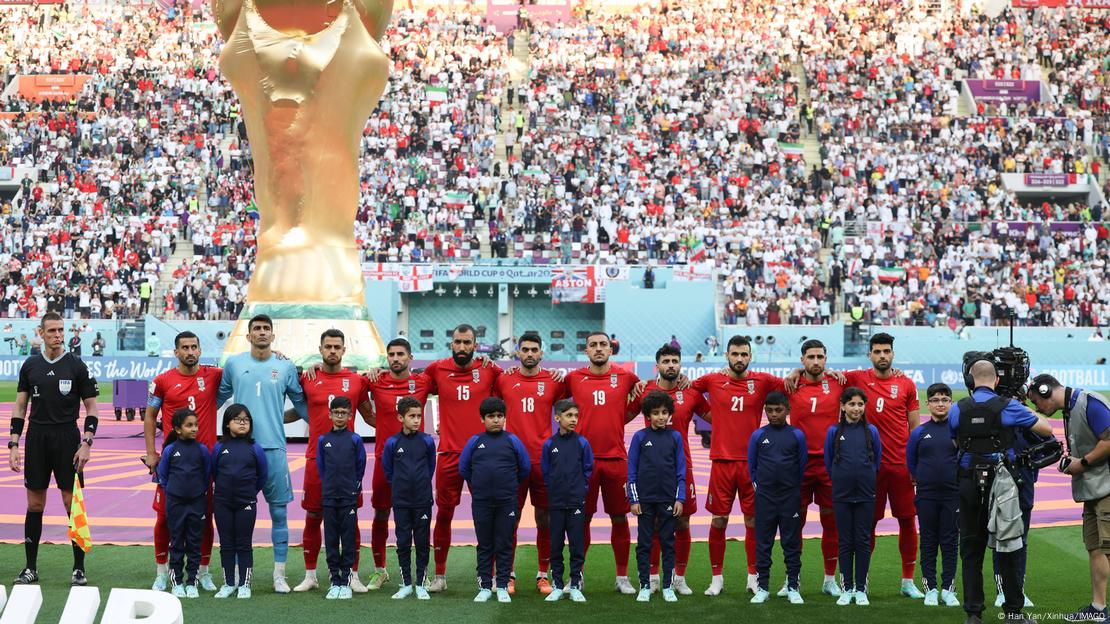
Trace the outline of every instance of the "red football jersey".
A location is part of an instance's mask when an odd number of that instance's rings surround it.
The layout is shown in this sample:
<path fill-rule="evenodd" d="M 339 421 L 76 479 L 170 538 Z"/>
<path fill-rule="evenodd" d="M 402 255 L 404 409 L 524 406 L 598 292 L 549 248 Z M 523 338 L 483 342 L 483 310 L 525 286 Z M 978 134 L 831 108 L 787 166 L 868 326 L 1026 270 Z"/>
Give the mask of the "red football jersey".
<path fill-rule="evenodd" d="M 609 373 L 594 374 L 583 368 L 572 371 L 566 376 L 565 382 L 571 395 L 579 409 L 580 416 L 577 432 L 587 438 L 593 450 L 595 458 L 610 459 L 625 459 L 627 455 L 624 432 L 626 416 L 630 412 L 628 399 L 639 378 L 628 370 L 611 365 Z"/>
<path fill-rule="evenodd" d="M 330 404 L 332 399 L 338 396 L 346 396 L 352 403 L 352 413 L 348 423 L 348 430 L 355 431 L 355 418 L 360 418 L 357 412 L 358 405 L 367 400 L 368 380 L 354 371 L 344 370 L 337 373 L 328 373 L 322 370 L 317 370 L 315 380 L 309 380 L 307 376 L 302 374 L 301 382 L 307 405 L 309 432 L 305 458 L 315 459 L 319 435 L 325 434 L 333 428 L 330 418 Z"/>
<path fill-rule="evenodd" d="M 803 432 L 807 442 L 808 456 L 823 456 L 826 436 L 829 427 L 837 423 L 840 415 L 840 396 L 844 388 L 837 380 L 826 375 L 821 380 L 810 382 L 803 375 L 799 378 L 797 391 L 789 397 L 790 409 L 789 422 Z"/>
<path fill-rule="evenodd" d="M 473 362 L 465 369 L 459 369 L 450 357 L 430 363 L 423 373 L 431 380 L 430 392 L 438 394 L 439 404 L 439 429 L 440 437 L 439 452 L 459 453 L 471 437 L 484 431 L 479 410 L 481 402 L 492 395 L 493 385 L 503 371 L 495 364 L 484 368 L 481 363 Z"/>
<path fill-rule="evenodd" d="M 564 383 L 556 381 L 550 371 L 542 370 L 533 376 L 525 376 L 518 369 L 510 373 L 503 374 L 496 380 L 494 393 L 506 402 L 506 429 L 519 437 L 534 465 L 539 465 L 543 444 L 553 435 L 553 404 L 565 396 L 566 388 Z"/>
<path fill-rule="evenodd" d="M 179 372 L 176 367 L 161 373 L 150 384 L 149 394 L 160 402 L 160 416 L 163 433 L 163 443 L 172 431 L 172 415 L 177 409 L 188 408 L 196 412 L 199 426 L 197 440 L 203 444 L 210 450 L 215 446 L 222 425 L 217 419 L 217 411 L 216 398 L 222 376 L 222 369 L 211 366 L 199 366 L 196 375 L 185 375 Z"/>
<path fill-rule="evenodd" d="M 398 402 L 402 397 L 411 396 L 425 406 L 432 384 L 425 374 L 412 374 L 402 379 L 395 378 L 390 374 L 386 373 L 379 376 L 376 382 L 370 382 L 370 391 L 375 410 L 375 457 L 380 459 L 386 441 L 401 430 L 401 426 L 396 407 Z M 424 429 L 422 420 L 421 429 Z"/>
<path fill-rule="evenodd" d="M 907 419 L 909 412 L 920 410 L 916 386 L 907 376 L 880 379 L 873 369 L 849 371 L 844 373 L 848 380 L 848 385 L 858 387 L 866 393 L 867 397 L 866 417 L 869 423 L 874 425 L 878 430 L 882 447 L 881 463 L 905 467 L 905 450 L 908 443 L 911 429 L 919 424 L 915 422 L 911 427 Z"/>
<path fill-rule="evenodd" d="M 784 392 L 783 380 L 767 373 L 748 370 L 743 379 L 735 379 L 724 373 L 710 373 L 697 378 L 691 386 L 696 392 L 708 394 L 708 400 L 712 417 L 712 429 L 710 456 L 711 460 L 747 460 L 748 444 L 752 433 L 760 427 L 763 418 L 764 402 L 768 394 L 775 391 Z"/>
<path fill-rule="evenodd" d="M 689 428 L 695 415 L 703 415 L 709 412 L 709 404 L 702 393 L 690 388 L 683 390 L 676 389 L 664 390 L 659 387 L 656 380 L 651 380 L 646 385 L 643 393 L 640 398 L 634 401 L 632 409 L 636 411 L 642 411 L 641 401 L 643 396 L 652 391 L 661 391 L 670 395 L 675 402 L 675 409 L 667 426 L 681 433 L 683 441 L 688 475 L 692 474 L 693 464 L 688 438 Z M 645 428 L 650 428 L 651 424 L 648 416 L 644 415 Z"/>

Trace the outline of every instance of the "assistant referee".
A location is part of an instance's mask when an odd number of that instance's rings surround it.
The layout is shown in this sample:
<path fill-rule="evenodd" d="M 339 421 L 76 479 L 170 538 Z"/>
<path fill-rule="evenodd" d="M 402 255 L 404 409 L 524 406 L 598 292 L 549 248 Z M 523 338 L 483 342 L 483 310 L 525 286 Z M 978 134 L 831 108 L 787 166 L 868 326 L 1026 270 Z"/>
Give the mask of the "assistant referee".
<path fill-rule="evenodd" d="M 20 369 L 16 400 L 11 422 L 10 467 L 15 472 L 24 472 L 24 482 L 27 493 L 27 509 L 25 519 L 25 541 L 26 566 L 14 581 L 14 585 L 38 582 L 37 557 L 42 529 L 47 490 L 52 472 L 68 515 L 70 508 L 75 474 L 79 474 L 88 461 L 98 422 L 96 398 L 98 394 L 97 383 L 90 376 L 86 365 L 80 359 L 64 350 L 65 336 L 63 320 L 59 314 L 51 312 L 43 316 L 39 327 L 45 345 L 41 354 L 29 356 Z M 74 557 L 71 584 L 82 586 L 87 584 L 84 568 L 84 553 L 75 543 L 71 543 Z M 25 461 L 21 454 L 19 444 L 25 425 L 29 400 L 30 404 L 30 425 L 27 432 Z M 77 427 L 82 402 L 86 412 L 83 434 Z"/>

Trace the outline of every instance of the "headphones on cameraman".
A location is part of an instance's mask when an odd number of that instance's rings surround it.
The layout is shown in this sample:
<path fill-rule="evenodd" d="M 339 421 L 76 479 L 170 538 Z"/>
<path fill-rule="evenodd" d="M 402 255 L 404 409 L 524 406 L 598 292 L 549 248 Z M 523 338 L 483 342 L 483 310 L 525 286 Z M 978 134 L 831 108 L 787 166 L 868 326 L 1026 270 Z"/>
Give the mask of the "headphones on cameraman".
<path fill-rule="evenodd" d="M 1055 379 L 1047 375 L 1039 375 L 1033 379 L 1033 384 L 1030 390 L 1039 397 L 1043 399 L 1047 399 L 1051 397 L 1054 386 L 1048 382 L 1055 381 Z"/>

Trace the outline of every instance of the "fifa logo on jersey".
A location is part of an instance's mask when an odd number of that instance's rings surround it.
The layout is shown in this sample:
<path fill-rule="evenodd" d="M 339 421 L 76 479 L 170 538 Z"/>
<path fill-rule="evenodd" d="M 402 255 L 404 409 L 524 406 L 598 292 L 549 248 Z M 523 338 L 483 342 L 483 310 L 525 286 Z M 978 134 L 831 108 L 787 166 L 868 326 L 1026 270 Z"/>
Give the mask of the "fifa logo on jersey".
<path fill-rule="evenodd" d="M 545 382 L 538 382 L 537 387 L 537 396 L 544 396 L 545 392 Z"/>
<path fill-rule="evenodd" d="M 472 370 L 472 377 L 474 382 L 476 383 L 480 382 L 480 369 L 476 368 Z"/>
<path fill-rule="evenodd" d="M 415 379 L 409 379 L 408 382 L 408 390 L 410 394 L 411 394 L 415 393 L 416 389 L 416 383 Z"/>
<path fill-rule="evenodd" d="M 350 379 L 343 379 L 342 382 L 342 392 L 346 393 L 347 392 L 348 392 L 350 387 L 349 380 Z"/>
<path fill-rule="evenodd" d="M 610 375 L 610 384 L 612 388 L 617 388 L 618 386 L 618 375 L 614 373 Z"/>
<path fill-rule="evenodd" d="M 822 389 L 823 393 L 827 395 L 830 394 L 830 389 L 829 384 L 827 379 L 823 379 L 822 382 Z"/>
<path fill-rule="evenodd" d="M 748 380 L 747 383 L 747 387 L 749 394 L 754 394 L 755 388 L 755 381 L 753 380 Z"/>
<path fill-rule="evenodd" d="M 890 392 L 891 398 L 897 398 L 898 392 L 898 386 L 892 384 L 890 388 Z"/>
<path fill-rule="evenodd" d="M 199 391 L 204 392 L 205 390 L 205 383 L 203 378 L 198 377 L 197 380 L 197 387 Z"/>

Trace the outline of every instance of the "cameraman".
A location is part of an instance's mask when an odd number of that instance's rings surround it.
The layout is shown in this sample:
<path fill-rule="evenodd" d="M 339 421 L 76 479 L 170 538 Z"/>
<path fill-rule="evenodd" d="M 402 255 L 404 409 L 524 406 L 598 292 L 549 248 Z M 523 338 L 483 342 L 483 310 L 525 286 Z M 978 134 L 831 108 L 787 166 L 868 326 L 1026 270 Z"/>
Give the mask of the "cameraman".
<path fill-rule="evenodd" d="M 963 574 L 964 608 L 967 615 L 966 624 L 980 624 L 984 605 L 982 566 L 988 539 L 991 493 L 1000 468 L 1008 472 L 1014 457 L 1013 446 L 1020 429 L 1025 428 L 1043 437 L 1052 437 L 1052 427 L 1014 399 L 999 396 L 995 390 L 999 382 L 997 371 L 991 361 L 979 360 L 970 366 L 973 390 L 971 396 L 960 401 L 949 410 L 949 428 L 959 450 L 958 484 L 960 497 L 958 523 L 960 531 L 960 550 Z M 999 553 L 999 568 L 1005 599 L 1003 607 L 1007 622 L 1031 622 L 1021 614 L 1024 598 L 1019 562 L 1025 547 L 1024 542 L 1018 549 Z"/>
<path fill-rule="evenodd" d="M 1052 375 L 1042 374 L 1034 378 L 1026 394 L 1039 412 L 1047 416 L 1062 409 L 1065 426 L 1065 437 L 1069 453 L 1060 463 L 1061 471 L 1072 477 L 1072 494 L 1075 501 L 1083 503 L 1083 534 L 1085 546 L 1089 554 L 1092 595 L 1091 604 L 1066 618 L 1071 621 L 1103 622 L 1107 619 L 1107 582 L 1110 571 L 1110 472 L 1106 462 L 1110 455 L 1110 404 L 1103 396 L 1080 389 L 1063 387 Z"/>

